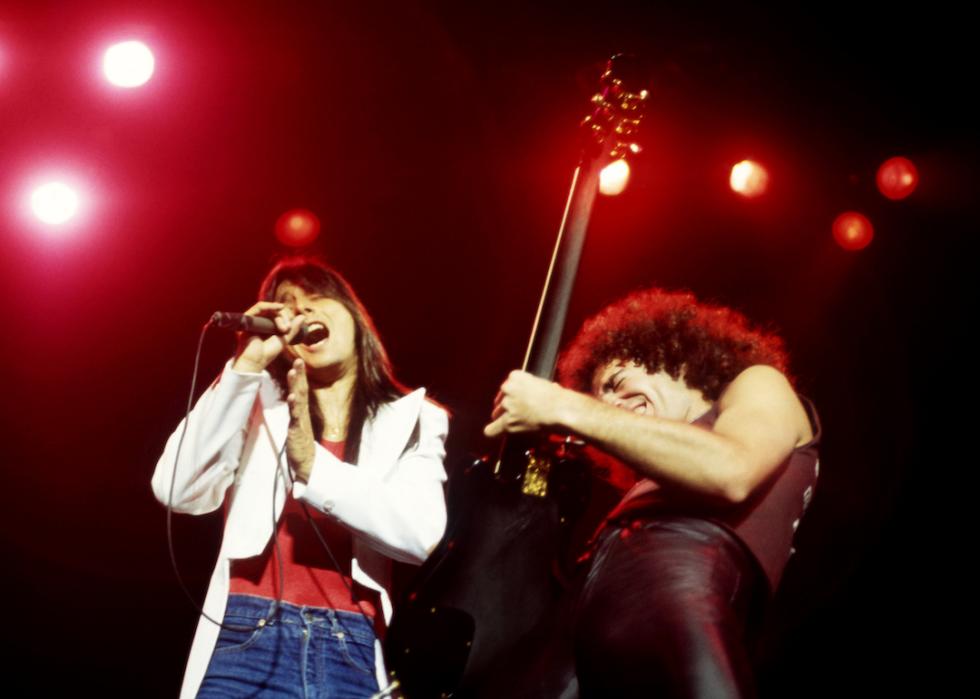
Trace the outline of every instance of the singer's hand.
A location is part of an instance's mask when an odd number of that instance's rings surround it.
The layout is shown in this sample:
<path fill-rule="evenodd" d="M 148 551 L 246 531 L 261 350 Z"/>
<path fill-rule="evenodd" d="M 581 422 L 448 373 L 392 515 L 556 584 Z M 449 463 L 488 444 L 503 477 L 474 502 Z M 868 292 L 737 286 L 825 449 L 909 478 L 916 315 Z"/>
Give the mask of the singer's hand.
<path fill-rule="evenodd" d="M 282 303 L 259 301 L 244 313 L 248 315 L 272 318 L 282 335 L 263 336 L 239 333 L 239 344 L 233 367 L 236 371 L 247 373 L 260 373 L 279 355 L 301 328 L 305 316 L 294 314 L 291 308 Z"/>
<path fill-rule="evenodd" d="M 312 469 L 315 453 L 315 442 L 309 408 L 309 391 L 304 361 L 296 359 L 287 375 L 288 388 L 287 401 L 290 413 L 290 422 L 287 435 L 286 450 L 288 462 L 298 480 L 307 483 Z"/>

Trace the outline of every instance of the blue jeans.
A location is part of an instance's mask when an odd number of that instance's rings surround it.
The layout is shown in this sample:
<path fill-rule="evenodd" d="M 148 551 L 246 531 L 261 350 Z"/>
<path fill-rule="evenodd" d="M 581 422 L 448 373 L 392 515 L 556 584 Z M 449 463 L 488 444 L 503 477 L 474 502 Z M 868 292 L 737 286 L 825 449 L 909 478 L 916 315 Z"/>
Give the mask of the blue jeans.
<path fill-rule="evenodd" d="M 245 595 L 230 595 L 224 621 L 236 629 L 222 628 L 206 674 L 198 694 L 198 699 L 258 697 L 267 698 L 338 699 L 365 699 L 378 691 L 375 671 L 374 630 L 362 614 L 282 603 L 277 610 L 275 600 Z"/>

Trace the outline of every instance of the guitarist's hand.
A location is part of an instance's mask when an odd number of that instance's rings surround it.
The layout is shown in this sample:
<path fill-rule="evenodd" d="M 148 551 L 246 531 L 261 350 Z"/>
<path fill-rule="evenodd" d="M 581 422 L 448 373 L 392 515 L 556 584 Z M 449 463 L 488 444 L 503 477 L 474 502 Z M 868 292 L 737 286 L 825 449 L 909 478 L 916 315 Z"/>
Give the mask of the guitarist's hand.
<path fill-rule="evenodd" d="M 484 434 L 488 437 L 495 437 L 505 433 L 529 432 L 560 426 L 562 422 L 561 417 L 569 403 L 585 396 L 526 372 L 515 370 L 510 373 L 498 392 L 491 417 L 492 422 L 484 428 Z"/>

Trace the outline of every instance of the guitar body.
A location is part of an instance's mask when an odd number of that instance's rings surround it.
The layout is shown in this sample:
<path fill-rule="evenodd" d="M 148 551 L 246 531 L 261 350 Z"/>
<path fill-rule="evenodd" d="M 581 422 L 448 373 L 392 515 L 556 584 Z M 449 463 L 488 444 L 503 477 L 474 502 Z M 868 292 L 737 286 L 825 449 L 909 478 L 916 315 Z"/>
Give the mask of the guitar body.
<path fill-rule="evenodd" d="M 396 614 L 385 640 L 388 665 L 393 668 L 407 697 L 480 696 L 497 668 L 513 666 L 525 646 L 532 645 L 549 625 L 562 589 L 558 567 L 565 556 L 572 525 L 587 499 L 588 466 L 583 460 L 559 459 L 551 466 L 562 473 L 554 497 L 527 497 L 519 483 L 496 478 L 490 460 L 480 460 L 455 477 L 449 495 L 449 522 L 446 535 L 421 569 Z"/>

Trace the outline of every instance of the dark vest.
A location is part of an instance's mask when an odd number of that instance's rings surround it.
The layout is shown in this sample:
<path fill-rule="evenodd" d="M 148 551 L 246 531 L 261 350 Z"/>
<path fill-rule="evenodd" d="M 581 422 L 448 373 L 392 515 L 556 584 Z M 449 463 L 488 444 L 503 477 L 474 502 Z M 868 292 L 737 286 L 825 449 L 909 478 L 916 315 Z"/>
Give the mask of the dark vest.
<path fill-rule="evenodd" d="M 735 506 L 714 505 L 694 496 L 672 489 L 662 488 L 649 479 L 641 479 L 625 495 L 609 516 L 609 521 L 652 517 L 669 514 L 702 517 L 723 525 L 742 541 L 759 563 L 769 582 L 771 591 L 775 590 L 788 560 L 794 551 L 792 544 L 794 535 L 801 519 L 810 502 L 819 472 L 818 446 L 822 430 L 813 403 L 801 395 L 801 400 L 808 413 L 814 437 L 811 441 L 797 448 L 745 502 Z M 711 409 L 691 424 L 711 430 L 719 414 L 716 403 Z"/>

